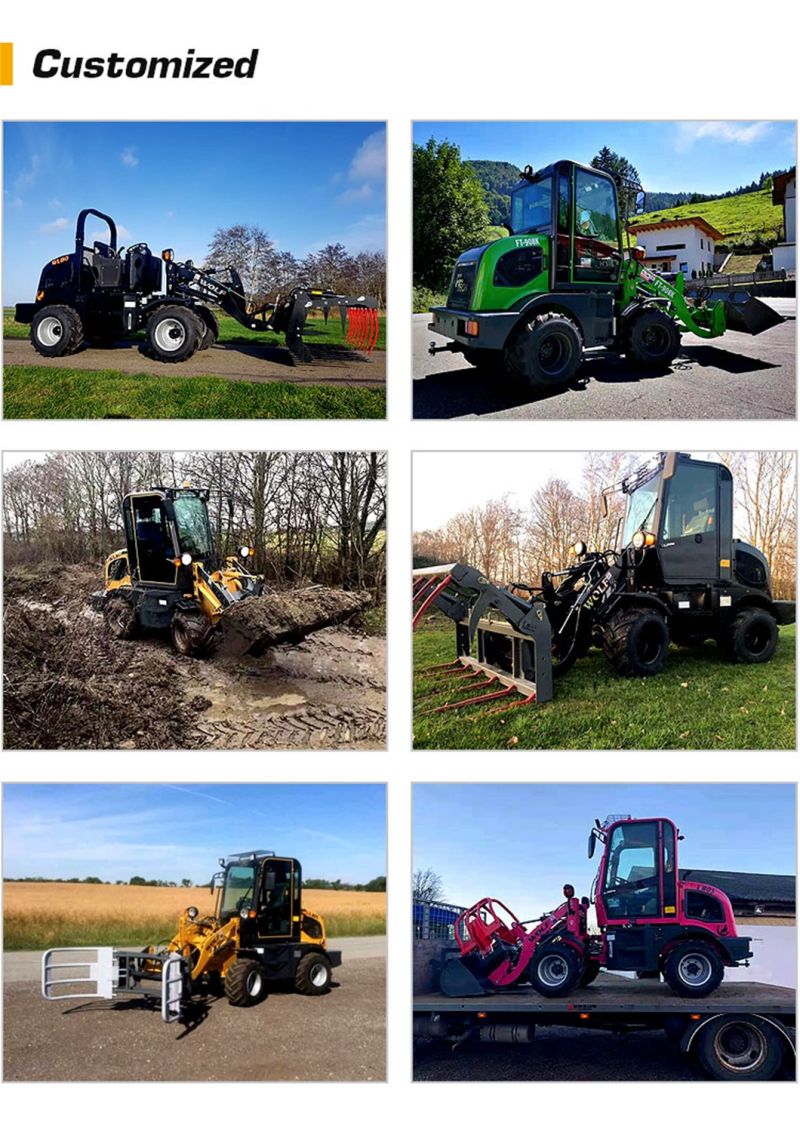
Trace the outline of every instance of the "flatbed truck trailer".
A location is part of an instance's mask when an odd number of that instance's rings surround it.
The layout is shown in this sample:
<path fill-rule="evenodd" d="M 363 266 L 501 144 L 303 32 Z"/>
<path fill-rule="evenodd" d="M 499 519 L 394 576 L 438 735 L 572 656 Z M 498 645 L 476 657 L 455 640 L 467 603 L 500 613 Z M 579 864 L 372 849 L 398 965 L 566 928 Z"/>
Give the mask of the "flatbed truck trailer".
<path fill-rule="evenodd" d="M 677 997 L 658 979 L 637 980 L 602 971 L 594 983 L 563 998 L 544 997 L 528 986 L 477 997 L 449 997 L 437 991 L 413 996 L 413 1024 L 415 1047 L 418 1051 L 427 1045 L 448 1042 L 455 1047 L 469 1039 L 484 1044 L 532 1044 L 537 1027 L 563 1026 L 623 1033 L 659 1029 L 689 1057 L 693 1057 L 711 1078 L 723 1080 L 768 1080 L 793 1072 L 795 1057 L 795 990 L 770 984 L 725 981 L 712 995 L 702 999 Z"/>

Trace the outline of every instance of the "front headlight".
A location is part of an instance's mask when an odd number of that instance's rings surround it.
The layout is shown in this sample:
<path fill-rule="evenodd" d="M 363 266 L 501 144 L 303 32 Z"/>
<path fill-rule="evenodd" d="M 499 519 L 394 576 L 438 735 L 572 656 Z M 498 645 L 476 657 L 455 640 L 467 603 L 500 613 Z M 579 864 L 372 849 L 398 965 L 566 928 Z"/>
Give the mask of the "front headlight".
<path fill-rule="evenodd" d="M 195 906 L 190 906 L 187 910 L 187 915 L 189 919 L 194 920 L 198 916 L 199 912 L 198 908 Z"/>
<path fill-rule="evenodd" d="M 239 549 L 239 554 L 242 559 L 249 557 L 250 553 L 250 548 L 247 546 L 241 546 Z"/>
<path fill-rule="evenodd" d="M 571 550 L 574 555 L 579 558 L 585 555 L 588 547 L 584 541 L 578 540 L 572 545 Z"/>
<path fill-rule="evenodd" d="M 190 566 L 193 560 L 192 555 L 188 552 L 184 552 L 181 556 L 181 563 L 186 566 Z"/>
<path fill-rule="evenodd" d="M 641 530 L 639 530 L 634 535 L 631 542 L 633 547 L 638 550 L 644 548 L 646 541 L 645 533 Z"/>

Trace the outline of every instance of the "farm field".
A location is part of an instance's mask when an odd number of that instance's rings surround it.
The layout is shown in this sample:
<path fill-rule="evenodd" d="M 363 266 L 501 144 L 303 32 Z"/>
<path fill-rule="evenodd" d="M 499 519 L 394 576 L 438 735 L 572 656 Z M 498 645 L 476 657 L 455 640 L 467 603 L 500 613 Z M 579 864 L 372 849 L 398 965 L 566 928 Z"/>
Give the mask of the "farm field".
<path fill-rule="evenodd" d="M 75 884 L 54 882 L 32 883 L 4 882 L 4 949 L 9 950 L 38 949 L 61 945 L 125 944 L 136 945 L 166 940 L 174 933 L 180 911 L 191 905 L 197 906 L 202 914 L 213 911 L 215 896 L 206 888 L 174 888 Z M 303 892 L 303 906 L 324 916 L 328 937 L 385 934 L 386 893 L 308 889 Z"/>
<path fill-rule="evenodd" d="M 554 700 L 542 706 L 532 705 L 493 715 L 491 705 L 433 714 L 432 708 L 458 698 L 456 684 L 449 687 L 425 672 L 425 667 L 454 659 L 454 631 L 438 624 L 419 629 L 414 636 L 414 732 L 416 749 L 795 749 L 795 626 L 781 628 L 777 653 L 767 665 L 733 665 L 718 659 L 713 643 L 698 649 L 671 648 L 664 670 L 654 678 L 628 680 L 614 675 L 602 653 L 594 649 L 555 684 Z"/>

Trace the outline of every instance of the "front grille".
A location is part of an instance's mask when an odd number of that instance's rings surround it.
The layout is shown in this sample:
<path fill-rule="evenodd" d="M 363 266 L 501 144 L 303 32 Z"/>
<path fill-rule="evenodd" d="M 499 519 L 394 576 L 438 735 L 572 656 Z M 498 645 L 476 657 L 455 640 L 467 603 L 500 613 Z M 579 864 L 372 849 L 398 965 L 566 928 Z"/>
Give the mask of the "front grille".
<path fill-rule="evenodd" d="M 474 285 L 476 269 L 476 262 L 469 262 L 457 263 L 454 269 L 448 302 L 449 307 L 460 309 L 469 309 Z"/>

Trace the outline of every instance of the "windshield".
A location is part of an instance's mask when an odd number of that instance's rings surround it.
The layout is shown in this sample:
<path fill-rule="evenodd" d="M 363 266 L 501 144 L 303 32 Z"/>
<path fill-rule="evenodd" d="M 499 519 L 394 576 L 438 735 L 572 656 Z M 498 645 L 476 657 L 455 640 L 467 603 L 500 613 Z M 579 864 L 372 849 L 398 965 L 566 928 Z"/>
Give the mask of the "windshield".
<path fill-rule="evenodd" d="M 191 494 L 178 494 L 174 501 L 174 509 L 181 550 L 186 551 L 197 557 L 205 557 L 210 555 L 212 551 L 210 528 L 205 502 L 198 496 Z"/>
<path fill-rule="evenodd" d="M 623 530 L 622 543 L 623 547 L 629 545 L 634 534 L 640 529 L 652 532 L 654 529 L 655 509 L 662 474 L 658 473 L 628 496 L 627 509 Z"/>
<path fill-rule="evenodd" d="M 222 915 L 237 913 L 244 909 L 249 909 L 253 908 L 255 871 L 254 867 L 250 865 L 244 866 L 229 866 L 226 872 L 221 906 L 220 910 Z"/>
<path fill-rule="evenodd" d="M 658 862 L 658 826 L 656 822 L 643 822 L 619 826 L 613 830 L 608 849 L 608 856 L 603 889 L 607 913 L 610 918 L 622 918 L 634 916 L 653 916 L 658 914 L 659 877 Z"/>
<path fill-rule="evenodd" d="M 513 192 L 511 200 L 511 229 L 516 234 L 551 231 L 552 223 L 552 178 L 548 176 Z"/>

